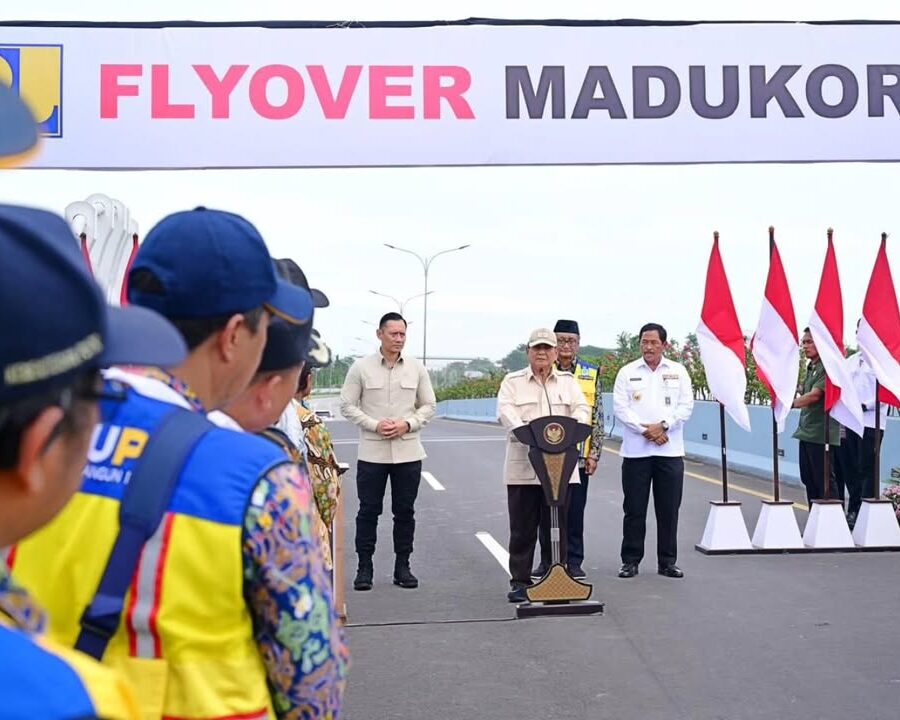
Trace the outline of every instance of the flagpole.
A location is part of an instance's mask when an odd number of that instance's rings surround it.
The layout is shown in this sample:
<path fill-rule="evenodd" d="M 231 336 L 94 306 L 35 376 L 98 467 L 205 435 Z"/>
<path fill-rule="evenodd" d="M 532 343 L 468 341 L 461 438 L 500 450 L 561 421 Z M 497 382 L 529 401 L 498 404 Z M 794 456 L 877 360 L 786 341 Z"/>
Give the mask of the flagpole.
<path fill-rule="evenodd" d="M 881 438 L 880 415 L 880 408 L 881 402 L 879 397 L 880 391 L 880 383 L 876 379 L 875 392 L 875 409 L 876 413 L 875 426 L 875 447 L 874 470 L 873 499 L 878 500 L 880 497 L 880 456 Z"/>
<path fill-rule="evenodd" d="M 830 416 L 826 410 L 824 428 L 825 441 L 824 448 L 824 500 L 830 500 L 830 487 L 831 465 L 830 446 L 829 442 L 830 428 Z"/>
<path fill-rule="evenodd" d="M 780 502 L 779 462 L 778 464 L 778 445 L 777 422 L 775 414 L 774 401 L 773 399 L 772 410 L 772 426 L 773 448 L 773 465 L 774 499 L 775 503 Z"/>
<path fill-rule="evenodd" d="M 776 503 L 780 501 L 780 487 L 779 474 L 778 451 L 778 431 L 775 410 L 775 399 L 774 395 L 770 400 L 772 415 L 773 466 L 773 496 Z M 775 229 L 774 226 L 769 226 L 769 254 L 770 266 L 772 256 L 774 252 L 775 241 L 774 236 Z"/>
<path fill-rule="evenodd" d="M 724 406 L 720 401 L 719 405 L 720 411 L 720 434 L 722 477 L 723 502 L 728 503 L 728 475 L 726 454 L 725 429 L 725 410 Z"/>
<path fill-rule="evenodd" d="M 880 421 L 881 415 L 880 408 L 881 404 L 880 397 L 880 383 L 876 378 L 875 393 L 875 410 L 876 414 L 875 427 L 875 450 L 874 467 L 873 490 L 873 499 L 876 500 L 880 499 L 880 460 L 881 438 L 881 425 Z M 882 246 L 885 247 L 888 234 L 882 231 L 881 236 Z"/>
<path fill-rule="evenodd" d="M 831 466 L 830 445 L 829 441 L 830 437 L 830 417 L 828 409 L 825 406 L 825 399 L 823 399 L 823 409 L 825 409 L 824 434 L 824 492 L 823 496 L 825 500 L 830 500 L 830 486 Z M 830 247 L 833 239 L 833 229 L 829 227 L 827 230 L 827 239 Z M 827 397 L 829 380 L 826 374 L 826 386 L 825 393 Z M 820 357 L 820 362 L 824 363 Z"/>

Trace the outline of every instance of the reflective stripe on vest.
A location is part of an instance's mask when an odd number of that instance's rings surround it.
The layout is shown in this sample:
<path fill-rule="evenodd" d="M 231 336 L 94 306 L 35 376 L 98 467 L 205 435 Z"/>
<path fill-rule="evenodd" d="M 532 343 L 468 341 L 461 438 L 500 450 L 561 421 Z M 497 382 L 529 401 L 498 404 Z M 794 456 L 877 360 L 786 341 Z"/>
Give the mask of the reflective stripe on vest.
<path fill-rule="evenodd" d="M 195 719 L 268 717 L 271 709 L 264 665 L 253 635 L 252 619 L 243 595 L 242 537 L 244 514 L 259 478 L 286 459 L 281 449 L 261 438 L 215 427 L 195 448 L 183 469 L 164 520 L 144 548 L 125 603 L 122 622 L 104 654 L 104 663 L 122 671 L 134 683 L 142 713 L 146 716 Z M 123 487 L 155 426 L 170 406 L 135 394 L 115 412 L 112 425 L 98 426 L 92 442 L 82 489 L 50 524 L 18 546 L 14 574 L 49 612 L 51 637 L 70 646 L 78 635 L 80 614 L 92 598 L 118 530 L 118 509 Z"/>
<path fill-rule="evenodd" d="M 125 618 L 125 624 L 129 640 L 129 651 L 131 656 L 146 658 L 161 658 L 161 644 L 156 621 L 160 600 L 163 572 L 169 540 L 175 515 L 169 512 L 160 524 L 153 536 L 145 544 L 131 588 L 131 595 Z"/>

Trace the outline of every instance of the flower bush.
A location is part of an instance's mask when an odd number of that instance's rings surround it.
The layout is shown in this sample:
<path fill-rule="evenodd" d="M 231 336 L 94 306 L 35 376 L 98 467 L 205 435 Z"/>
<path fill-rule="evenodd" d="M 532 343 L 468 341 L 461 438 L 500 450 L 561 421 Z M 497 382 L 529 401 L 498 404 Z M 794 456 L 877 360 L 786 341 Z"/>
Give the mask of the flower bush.
<path fill-rule="evenodd" d="M 886 488 L 883 494 L 884 498 L 891 501 L 898 519 L 900 523 L 900 483 L 893 483 Z"/>

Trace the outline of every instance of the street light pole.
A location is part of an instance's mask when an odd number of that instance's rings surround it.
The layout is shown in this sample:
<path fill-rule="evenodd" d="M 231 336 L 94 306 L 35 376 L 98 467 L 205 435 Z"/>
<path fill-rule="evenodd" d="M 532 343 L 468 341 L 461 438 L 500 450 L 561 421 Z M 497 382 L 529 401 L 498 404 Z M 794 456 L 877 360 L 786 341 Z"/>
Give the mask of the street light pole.
<path fill-rule="evenodd" d="M 427 295 L 434 291 L 432 291 L 418 294 L 410 297 L 402 301 L 390 295 L 373 290 L 369 290 L 370 293 L 379 296 L 392 300 L 396 305 L 397 303 L 399 313 L 405 318 L 405 308 L 410 301 L 425 296 L 427 304 Z"/>
<path fill-rule="evenodd" d="M 429 293 L 428 286 L 428 277 L 430 266 L 436 258 L 442 255 L 468 248 L 470 244 L 460 246 L 443 250 L 429 257 L 424 257 L 413 251 L 386 243 L 385 247 L 409 254 L 418 259 L 422 266 L 424 277 L 424 293 L 420 296 L 424 297 L 423 320 L 423 342 L 422 359 L 423 365 L 427 366 L 427 320 L 428 298 Z"/>

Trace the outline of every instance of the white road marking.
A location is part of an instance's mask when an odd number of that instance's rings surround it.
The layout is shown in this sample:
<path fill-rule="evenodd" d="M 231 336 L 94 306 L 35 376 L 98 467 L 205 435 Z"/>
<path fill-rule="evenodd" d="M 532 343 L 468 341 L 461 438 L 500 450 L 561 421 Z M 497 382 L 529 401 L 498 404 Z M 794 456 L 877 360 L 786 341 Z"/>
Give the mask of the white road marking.
<path fill-rule="evenodd" d="M 489 533 L 485 531 L 480 531 L 475 533 L 476 537 L 495 558 L 510 578 L 511 576 L 509 569 L 509 554 L 505 548 Z"/>
<path fill-rule="evenodd" d="M 444 491 L 445 487 L 436 479 L 432 473 L 425 471 L 421 471 L 421 477 L 436 491 Z"/>

